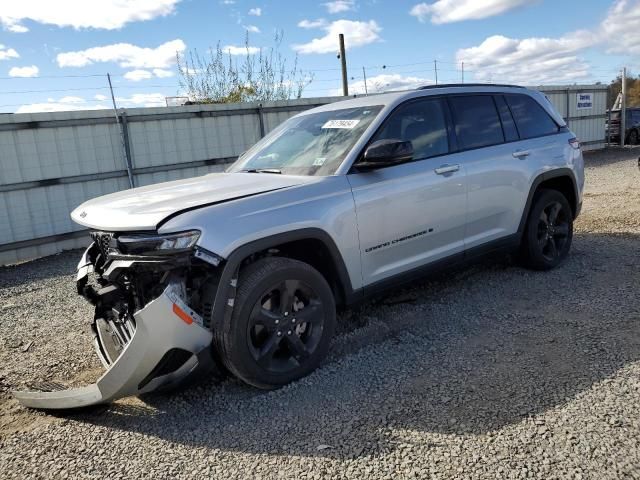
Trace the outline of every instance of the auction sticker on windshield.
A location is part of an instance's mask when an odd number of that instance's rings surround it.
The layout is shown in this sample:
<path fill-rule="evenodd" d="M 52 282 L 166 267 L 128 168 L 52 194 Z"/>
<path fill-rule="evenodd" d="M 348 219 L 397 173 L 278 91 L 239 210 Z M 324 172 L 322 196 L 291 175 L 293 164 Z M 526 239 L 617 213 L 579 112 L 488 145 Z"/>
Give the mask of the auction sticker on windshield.
<path fill-rule="evenodd" d="M 330 120 L 325 123 L 322 127 L 324 129 L 352 129 L 359 123 L 360 119 L 353 119 L 349 120 L 345 119 L 343 120 L 337 119 L 339 120 Z"/>

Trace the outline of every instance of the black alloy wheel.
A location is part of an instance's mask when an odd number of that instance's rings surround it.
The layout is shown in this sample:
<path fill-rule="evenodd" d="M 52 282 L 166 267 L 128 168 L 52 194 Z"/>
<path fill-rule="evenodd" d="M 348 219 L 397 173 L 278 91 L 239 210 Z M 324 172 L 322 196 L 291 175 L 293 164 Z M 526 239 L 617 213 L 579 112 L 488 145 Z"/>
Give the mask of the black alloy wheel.
<path fill-rule="evenodd" d="M 256 261 L 240 271 L 233 310 L 230 316 L 225 317 L 219 325 L 213 325 L 214 342 L 213 347 L 226 368 L 244 382 L 260 388 L 271 389 L 287 384 L 306 375 L 315 369 L 326 355 L 335 327 L 336 308 L 333 293 L 323 275 L 307 263 L 284 257 L 266 257 Z"/>
<path fill-rule="evenodd" d="M 317 349 L 321 339 L 324 327 L 324 309 L 319 297 L 312 287 L 299 280 L 285 280 L 268 288 L 254 305 L 249 317 L 247 338 L 249 350 L 253 358 L 262 368 L 271 373 L 287 373 L 301 366 Z"/>
<path fill-rule="evenodd" d="M 568 254 L 572 242 L 573 232 L 573 212 L 566 197 L 560 191 L 548 189 L 543 189 L 535 193 L 529 214 L 523 239 L 522 250 L 522 255 L 525 262 L 530 268 L 541 270 L 547 270 L 555 267 L 564 261 Z"/>
<path fill-rule="evenodd" d="M 566 243 L 569 241 L 569 227 L 570 229 L 568 214 L 559 201 L 552 201 L 545 206 L 539 216 L 538 225 L 537 238 L 541 253 L 544 258 L 550 262 L 553 262 L 564 252 Z"/>

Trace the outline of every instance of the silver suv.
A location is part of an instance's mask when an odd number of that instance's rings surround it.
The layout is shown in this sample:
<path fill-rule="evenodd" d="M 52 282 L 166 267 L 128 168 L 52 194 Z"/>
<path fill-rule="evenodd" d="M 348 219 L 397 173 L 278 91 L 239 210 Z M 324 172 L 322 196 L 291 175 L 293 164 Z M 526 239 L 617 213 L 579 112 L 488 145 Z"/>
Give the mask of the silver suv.
<path fill-rule="evenodd" d="M 15 392 L 24 404 L 39 408 L 65 408 L 95 404 L 173 384 L 216 361 L 243 382 L 262 388 L 275 388 L 302 377 L 316 368 L 327 352 L 336 322 L 336 306 L 349 305 L 430 272 L 498 249 L 518 251 L 525 265 L 542 270 L 553 268 L 566 259 L 572 240 L 573 222 L 580 211 L 584 181 L 583 158 L 578 141 L 544 95 L 515 85 L 448 85 L 353 99 L 312 109 L 287 120 L 239 158 L 226 172 L 113 193 L 84 203 L 72 213 L 73 220 L 91 229 L 93 241 L 78 266 L 78 292 L 95 306 L 95 348 L 107 372 L 94 384 L 75 390 Z"/>

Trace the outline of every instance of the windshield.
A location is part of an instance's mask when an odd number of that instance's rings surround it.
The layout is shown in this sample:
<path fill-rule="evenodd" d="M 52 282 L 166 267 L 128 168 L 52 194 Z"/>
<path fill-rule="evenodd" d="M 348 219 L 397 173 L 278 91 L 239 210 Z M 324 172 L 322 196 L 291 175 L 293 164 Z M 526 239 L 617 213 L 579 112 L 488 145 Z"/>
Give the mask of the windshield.
<path fill-rule="evenodd" d="M 382 106 L 363 107 L 335 110 L 303 115 L 289 119 L 270 133 L 238 159 L 227 171 L 231 172 L 248 171 L 252 172 L 279 173 L 297 175 L 332 175 L 356 142 L 380 111 Z"/>

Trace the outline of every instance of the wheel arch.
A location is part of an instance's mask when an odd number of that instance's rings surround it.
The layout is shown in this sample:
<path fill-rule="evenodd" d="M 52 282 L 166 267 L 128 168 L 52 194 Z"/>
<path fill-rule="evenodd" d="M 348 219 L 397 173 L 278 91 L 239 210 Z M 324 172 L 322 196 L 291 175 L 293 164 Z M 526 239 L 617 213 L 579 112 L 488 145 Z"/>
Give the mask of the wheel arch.
<path fill-rule="evenodd" d="M 343 258 L 335 242 L 327 232 L 319 228 L 304 228 L 273 235 L 254 240 L 235 249 L 228 257 L 224 263 L 216 291 L 212 313 L 212 325 L 217 325 L 216 320 L 230 313 L 233 302 L 228 301 L 235 296 L 235 289 L 237 285 L 237 276 L 240 270 L 249 260 L 271 254 L 292 258 L 306 262 L 318 270 L 325 278 L 334 292 L 337 304 L 349 304 L 355 302 L 357 294 L 353 289 L 350 277 Z"/>
<path fill-rule="evenodd" d="M 524 232 L 534 197 L 537 191 L 544 188 L 560 191 L 567 199 L 571 207 L 574 219 L 577 217 L 580 208 L 577 183 L 574 172 L 568 168 L 561 168 L 542 173 L 536 177 L 532 183 L 527 199 L 518 230 L 519 235 L 524 233 Z"/>

